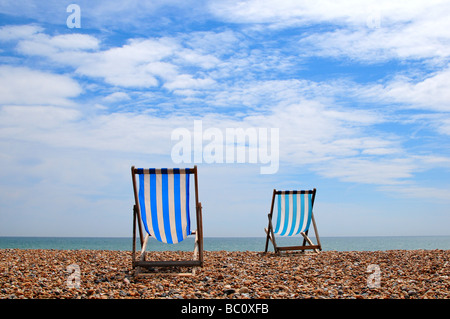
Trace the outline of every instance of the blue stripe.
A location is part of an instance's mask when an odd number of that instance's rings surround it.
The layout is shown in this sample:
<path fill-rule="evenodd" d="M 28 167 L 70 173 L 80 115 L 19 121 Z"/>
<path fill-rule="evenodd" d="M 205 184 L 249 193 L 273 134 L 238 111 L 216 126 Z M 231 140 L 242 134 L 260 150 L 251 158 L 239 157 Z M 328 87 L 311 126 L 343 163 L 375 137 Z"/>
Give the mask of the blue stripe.
<path fill-rule="evenodd" d="M 156 176 L 153 169 L 153 173 L 149 174 L 150 180 L 150 194 L 151 212 L 152 224 L 155 237 L 158 241 L 161 241 L 157 216 L 157 207 L 156 186 Z"/>
<path fill-rule="evenodd" d="M 281 194 L 279 194 L 277 195 L 278 199 L 278 209 L 277 220 L 275 230 L 275 231 L 273 232 L 278 233 L 280 227 L 281 213 Z"/>
<path fill-rule="evenodd" d="M 144 175 L 142 174 L 140 175 L 139 176 L 139 199 L 141 218 L 144 225 L 145 230 L 146 230 L 148 234 L 149 232 L 147 224 L 146 212 L 145 199 L 145 191 L 146 193 L 144 182 Z"/>
<path fill-rule="evenodd" d="M 182 226 L 180 200 L 180 180 L 179 169 L 174 169 L 174 199 L 175 219 L 176 229 L 178 242 L 182 241 L 183 239 Z"/>
<path fill-rule="evenodd" d="M 307 219 L 308 218 L 306 227 L 304 231 L 307 231 L 309 229 L 311 220 L 312 212 L 312 208 L 311 203 L 312 199 L 311 198 L 311 194 L 308 194 L 308 201 L 309 203 L 308 208 L 309 208 L 307 213 L 308 213 Z"/>
<path fill-rule="evenodd" d="M 190 217 L 189 204 L 189 187 L 190 173 L 189 175 L 190 169 L 188 168 L 184 171 L 186 171 L 186 183 L 185 187 L 186 191 L 186 216 L 187 222 L 186 231 L 187 235 L 190 235 L 191 231 Z"/>
<path fill-rule="evenodd" d="M 296 223 L 297 211 L 297 194 L 292 194 L 293 202 L 293 217 L 291 225 L 291 229 L 288 235 L 291 236 L 292 236 L 295 228 Z"/>
<path fill-rule="evenodd" d="M 303 225 L 302 227 L 304 220 L 304 196 L 305 198 L 304 194 L 301 194 L 300 199 L 301 197 L 301 204 L 300 202 L 301 207 L 299 208 L 301 208 L 300 215 L 301 216 L 300 221 L 299 233 L 305 230 L 302 229 Z"/>
<path fill-rule="evenodd" d="M 289 194 L 285 194 L 285 208 L 284 213 L 285 217 L 284 218 L 284 224 L 282 232 L 280 235 L 283 236 L 285 235 L 288 227 L 289 221 Z"/>
<path fill-rule="evenodd" d="M 164 223 L 163 221 L 164 230 L 166 238 L 166 242 L 172 244 L 173 242 L 171 235 L 170 222 L 169 208 L 168 187 L 168 180 L 167 169 L 161 169 L 162 176 L 161 174 L 162 184 L 161 186 L 162 190 L 162 201 L 163 217 Z"/>

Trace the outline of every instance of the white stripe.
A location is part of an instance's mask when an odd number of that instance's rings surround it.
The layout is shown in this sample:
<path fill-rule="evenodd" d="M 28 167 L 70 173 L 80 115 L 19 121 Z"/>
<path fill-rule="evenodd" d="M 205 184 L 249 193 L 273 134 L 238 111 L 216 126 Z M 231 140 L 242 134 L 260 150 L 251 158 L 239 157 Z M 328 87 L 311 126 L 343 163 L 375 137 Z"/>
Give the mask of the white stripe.
<path fill-rule="evenodd" d="M 183 238 L 184 238 L 188 235 L 186 229 L 187 225 L 186 208 L 186 178 L 190 178 L 188 177 L 190 176 L 185 174 L 185 169 L 180 169 L 180 202 L 181 222 L 183 234 Z"/>
<path fill-rule="evenodd" d="M 176 229 L 175 217 L 174 196 L 174 175 L 172 174 L 168 174 L 168 200 L 169 208 L 168 206 L 169 211 L 169 215 L 171 234 L 173 244 L 178 242 L 177 238 Z"/>
<path fill-rule="evenodd" d="M 147 173 L 144 176 L 144 204 L 146 213 L 146 217 L 147 227 L 151 235 L 154 236 L 154 233 L 152 225 L 151 210 L 150 188 L 150 177 Z"/>
<path fill-rule="evenodd" d="M 164 228 L 163 210 L 162 207 L 162 177 L 159 173 L 155 175 L 156 179 L 156 197 L 157 215 L 159 232 L 161 237 L 161 241 L 163 242 L 167 242 L 165 233 Z"/>

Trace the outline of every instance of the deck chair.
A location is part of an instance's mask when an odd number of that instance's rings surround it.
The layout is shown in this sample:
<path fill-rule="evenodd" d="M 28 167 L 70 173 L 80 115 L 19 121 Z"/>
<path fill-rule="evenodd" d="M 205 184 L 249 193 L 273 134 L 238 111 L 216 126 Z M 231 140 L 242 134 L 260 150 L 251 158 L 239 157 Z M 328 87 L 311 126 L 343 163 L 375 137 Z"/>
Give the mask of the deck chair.
<path fill-rule="evenodd" d="M 182 267 L 188 267 L 192 269 L 191 274 L 195 274 L 196 269 L 203 266 L 203 242 L 202 219 L 202 206 L 198 199 L 198 188 L 197 167 L 191 168 L 164 168 L 158 169 L 152 168 L 148 169 L 131 167 L 131 169 L 135 201 L 133 208 L 133 233 L 132 266 L 137 276 L 145 271 L 151 270 L 155 273 L 155 269 L 178 269 Z M 194 254 L 190 260 L 146 260 L 146 255 L 150 255 L 146 250 L 150 236 L 160 242 L 171 244 L 177 244 L 185 239 L 190 235 L 195 235 Z M 194 175 L 196 230 L 191 231 L 189 196 L 190 188 L 190 175 Z M 138 260 L 136 255 L 137 227 L 139 231 L 140 247 L 141 252 Z M 174 272 L 173 274 L 190 274 L 188 273 Z M 136 182 L 137 176 L 139 181 L 139 188 Z"/>
<path fill-rule="evenodd" d="M 265 253 L 268 249 L 269 239 L 273 244 L 275 253 L 278 254 L 283 251 L 297 251 L 301 250 L 303 252 L 307 249 L 312 249 L 316 252 L 322 250 L 313 212 L 313 208 L 316 192 L 315 188 L 312 190 L 278 191 L 274 188 L 270 212 L 268 215 L 269 223 L 265 231 L 267 235 L 265 247 Z M 277 245 L 275 235 L 284 236 L 294 236 L 300 234 L 303 238 L 303 244 L 300 246 L 289 246 L 281 247 Z M 317 243 L 315 245 L 308 236 L 311 220 L 313 225 Z M 275 202 L 276 198 L 278 209 L 276 224 L 274 229 L 272 220 Z"/>

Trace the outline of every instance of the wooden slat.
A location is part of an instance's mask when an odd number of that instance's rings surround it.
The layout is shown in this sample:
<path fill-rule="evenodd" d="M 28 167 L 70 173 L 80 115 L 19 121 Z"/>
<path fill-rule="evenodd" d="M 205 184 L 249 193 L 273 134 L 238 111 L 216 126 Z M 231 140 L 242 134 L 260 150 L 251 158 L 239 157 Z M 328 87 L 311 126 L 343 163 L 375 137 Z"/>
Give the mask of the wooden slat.
<path fill-rule="evenodd" d="M 201 261 L 197 260 L 188 260 L 184 261 L 137 261 L 133 264 L 138 267 L 190 267 L 201 266 Z"/>
<path fill-rule="evenodd" d="M 282 251 L 293 250 L 299 250 L 314 249 L 318 249 L 322 248 L 318 245 L 308 245 L 304 246 L 293 246 L 277 247 L 278 250 L 284 250 Z"/>

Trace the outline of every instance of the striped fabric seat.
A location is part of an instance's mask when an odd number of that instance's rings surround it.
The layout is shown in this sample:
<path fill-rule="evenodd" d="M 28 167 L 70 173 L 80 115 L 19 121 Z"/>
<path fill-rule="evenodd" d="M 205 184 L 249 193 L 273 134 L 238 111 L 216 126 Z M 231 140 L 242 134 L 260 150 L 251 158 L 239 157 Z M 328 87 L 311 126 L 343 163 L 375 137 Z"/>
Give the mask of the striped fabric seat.
<path fill-rule="evenodd" d="M 270 211 L 268 215 L 268 227 L 264 229 L 267 234 L 265 248 L 265 252 L 268 252 L 269 240 L 273 244 L 275 253 L 298 250 L 303 252 L 304 250 L 309 249 L 319 252 L 322 248 L 317 230 L 313 209 L 316 193 L 315 188 L 311 190 L 299 190 L 283 191 L 274 189 L 272 199 Z M 275 236 L 292 236 L 300 234 L 303 239 L 303 244 L 299 245 L 283 246 L 278 245 Z M 314 226 L 313 227 L 317 243 L 315 245 L 309 236 L 310 225 Z M 276 220 L 275 227 L 272 219 L 277 206 Z"/>
<path fill-rule="evenodd" d="M 312 212 L 312 193 L 304 191 L 298 193 L 291 191 L 281 191 L 277 194 L 278 210 L 277 219 L 274 233 L 281 236 L 290 236 L 297 235 L 308 230 L 310 225 Z"/>
<path fill-rule="evenodd" d="M 142 221 L 146 232 L 161 242 L 172 244 L 178 243 L 184 240 L 187 236 L 191 234 L 191 228 L 189 206 L 189 179 L 190 173 L 189 168 L 157 169 L 147 169 L 137 168 L 136 173 L 139 177 L 139 202 Z"/>

